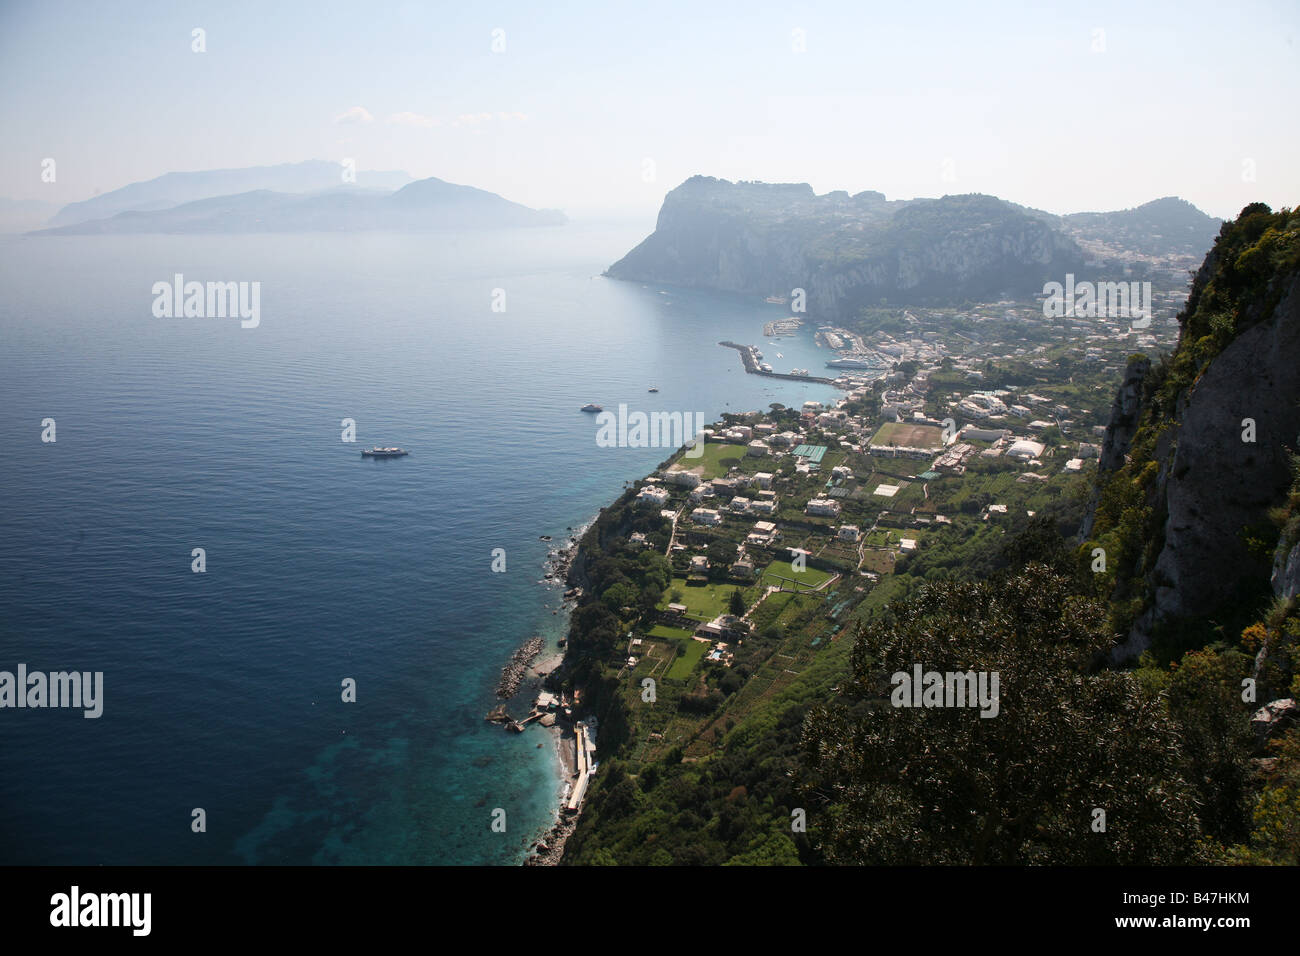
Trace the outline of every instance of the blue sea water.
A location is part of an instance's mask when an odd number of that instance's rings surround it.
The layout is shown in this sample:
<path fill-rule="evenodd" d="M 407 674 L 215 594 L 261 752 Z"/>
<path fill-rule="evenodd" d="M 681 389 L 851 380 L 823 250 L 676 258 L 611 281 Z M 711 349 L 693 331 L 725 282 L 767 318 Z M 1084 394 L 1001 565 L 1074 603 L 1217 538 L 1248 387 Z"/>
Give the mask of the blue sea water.
<path fill-rule="evenodd" d="M 669 454 L 668 449 L 599 448 L 594 419 L 579 406 L 718 413 L 831 397 L 831 388 L 747 376 L 722 339 L 758 343 L 777 369 L 821 368 L 828 355 L 804 335 L 766 345 L 761 324 L 789 313 L 759 300 L 614 281 L 598 274 L 645 235 L 640 226 L 577 225 L 468 235 L 173 236 L 6 238 L 0 241 L 0 670 L 104 672 L 103 717 L 87 720 L 76 710 L 0 709 L 0 864 L 517 863 L 554 814 L 560 784 L 550 735 L 537 726 L 515 736 L 485 721 L 501 666 L 530 635 L 563 636 L 558 592 L 540 582 L 546 552 Z M 152 285 L 179 272 L 189 281 L 260 281 L 261 325 L 245 330 L 234 318 L 154 318 Z M 412 451 L 404 460 L 362 460 L 360 447 L 397 443 Z M 494 548 L 506 549 L 507 572 L 491 572 Z M 206 572 L 192 573 L 192 548 L 206 550 Z M 356 444 L 341 441 L 344 418 L 356 420 Z M 341 701 L 343 679 L 356 680 L 357 702 Z M 55 419 L 56 442 L 41 442 L 43 419 Z M 193 809 L 206 811 L 206 833 L 192 832 Z M 506 811 L 506 833 L 490 828 L 497 807 Z M 496 289 L 505 290 L 505 312 L 492 311 Z"/>

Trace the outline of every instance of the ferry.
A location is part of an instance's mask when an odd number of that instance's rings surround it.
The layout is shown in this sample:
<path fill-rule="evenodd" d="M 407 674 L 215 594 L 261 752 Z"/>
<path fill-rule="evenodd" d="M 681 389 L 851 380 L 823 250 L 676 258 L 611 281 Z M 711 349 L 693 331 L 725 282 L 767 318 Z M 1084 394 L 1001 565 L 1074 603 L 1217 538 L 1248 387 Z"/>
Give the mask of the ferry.
<path fill-rule="evenodd" d="M 409 452 L 398 447 L 376 447 L 368 449 L 361 450 L 361 457 L 384 458 L 389 458 L 407 456 Z"/>
<path fill-rule="evenodd" d="M 589 403 L 581 407 L 581 411 L 595 413 L 603 410 L 601 405 L 593 403 Z"/>
<path fill-rule="evenodd" d="M 777 296 L 769 296 L 765 298 L 765 303 L 772 304 L 783 305 L 788 302 L 788 298 L 781 296 Z"/>
<path fill-rule="evenodd" d="M 866 369 L 877 368 L 879 364 L 869 359 L 857 358 L 840 358 L 835 360 L 826 362 L 826 367 L 839 369 L 846 368 Z"/>

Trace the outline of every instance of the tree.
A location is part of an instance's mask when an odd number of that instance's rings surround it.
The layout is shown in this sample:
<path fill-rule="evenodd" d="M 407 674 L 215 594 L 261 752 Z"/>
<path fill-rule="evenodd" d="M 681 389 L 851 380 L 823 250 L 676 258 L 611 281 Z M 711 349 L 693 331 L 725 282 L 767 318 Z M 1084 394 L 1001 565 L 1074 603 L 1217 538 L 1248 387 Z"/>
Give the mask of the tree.
<path fill-rule="evenodd" d="M 708 545 L 706 553 L 711 567 L 725 569 L 734 561 L 737 553 L 737 547 L 734 542 L 724 539 L 716 539 Z"/>
<path fill-rule="evenodd" d="M 745 602 L 740 590 L 735 588 L 731 593 L 729 610 L 731 614 L 738 617 L 743 616 L 746 610 Z"/>
<path fill-rule="evenodd" d="M 829 862 L 849 864 L 1167 864 L 1201 862 L 1196 796 L 1188 782 L 1179 731 L 1160 698 L 1128 674 L 1091 669 L 1110 644 L 1104 604 L 1075 594 L 1067 577 L 1033 563 L 1020 573 L 1000 580 L 921 587 L 914 597 L 863 629 L 852 651 L 852 683 L 844 692 L 857 706 L 823 705 L 810 711 L 803 728 L 807 796 L 821 849 Z M 998 712 L 987 719 L 973 707 L 892 707 L 887 695 L 897 673 L 911 674 L 916 663 L 925 671 L 995 673 L 999 676 Z M 1105 830 L 1098 831 L 1098 810 L 1105 813 Z"/>
<path fill-rule="evenodd" d="M 1209 648 L 1186 653 L 1169 677 L 1168 698 L 1171 713 L 1183 729 L 1183 746 L 1191 763 L 1190 779 L 1196 782 L 1202 805 L 1200 813 L 1204 828 L 1223 842 L 1235 842 L 1245 839 L 1248 834 L 1250 755 L 1255 743 L 1248 721 L 1254 706 L 1241 700 L 1242 680 L 1250 676 L 1254 659 L 1234 649 L 1221 653 Z"/>

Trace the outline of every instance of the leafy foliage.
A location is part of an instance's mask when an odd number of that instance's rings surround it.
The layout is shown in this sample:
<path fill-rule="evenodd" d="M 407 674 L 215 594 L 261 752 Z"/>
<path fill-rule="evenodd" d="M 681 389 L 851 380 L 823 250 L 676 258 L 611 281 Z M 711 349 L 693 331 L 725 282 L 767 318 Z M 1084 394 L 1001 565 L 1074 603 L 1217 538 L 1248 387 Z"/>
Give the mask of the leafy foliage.
<path fill-rule="evenodd" d="M 847 698 L 875 704 L 866 714 L 842 702 L 812 709 L 805 724 L 804 739 L 812 773 L 807 794 L 818 799 L 816 840 L 829 862 L 846 864 L 993 863 L 1009 864 L 1184 863 L 1202 859 L 1195 792 L 1184 777 L 1186 762 L 1177 727 L 1160 700 L 1128 674 L 1091 671 L 1092 662 L 1109 646 L 1104 604 L 1075 594 L 1069 579 L 1035 563 L 1003 581 L 923 587 L 916 596 L 865 628 L 853 652 L 853 681 Z M 987 719 L 969 708 L 892 708 L 882 700 L 889 674 L 910 671 L 917 662 L 926 670 L 998 672 L 1001 688 L 999 715 Z M 1094 809 L 1106 811 L 1106 832 L 1093 831 Z"/>

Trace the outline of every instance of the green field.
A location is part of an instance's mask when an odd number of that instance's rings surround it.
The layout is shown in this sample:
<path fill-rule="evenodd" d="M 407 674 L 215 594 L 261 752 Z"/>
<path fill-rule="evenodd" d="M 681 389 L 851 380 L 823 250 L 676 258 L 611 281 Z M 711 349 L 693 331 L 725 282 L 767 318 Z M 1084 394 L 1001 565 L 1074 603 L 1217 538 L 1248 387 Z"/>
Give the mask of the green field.
<path fill-rule="evenodd" d="M 725 477 L 731 467 L 740 463 L 746 456 L 747 451 L 744 446 L 711 442 L 705 444 L 702 457 L 696 458 L 680 457 L 676 463 L 676 469 L 691 471 L 700 474 L 704 480 L 721 477 Z"/>
<path fill-rule="evenodd" d="M 692 632 L 687 630 L 660 625 L 656 625 L 648 631 L 648 637 L 672 640 L 683 640 L 691 638 Z"/>
<path fill-rule="evenodd" d="M 739 589 L 744 593 L 748 590 L 735 584 L 710 582 L 702 585 L 688 584 L 684 578 L 674 577 L 658 608 L 666 610 L 668 603 L 682 603 L 688 608 L 687 616 L 703 621 L 708 621 L 729 610 L 732 591 Z M 674 602 L 670 596 L 673 591 L 678 591 L 681 595 L 680 600 Z"/>
<path fill-rule="evenodd" d="M 694 669 L 711 645 L 702 641 L 690 640 L 684 644 L 685 654 L 676 657 L 668 669 L 665 676 L 670 679 L 680 680 L 689 677 Z"/>
<path fill-rule="evenodd" d="M 765 570 L 763 576 L 763 586 L 776 586 L 784 583 L 777 580 L 775 575 L 795 580 L 804 585 L 817 586 L 831 577 L 830 573 L 812 568 L 807 568 L 803 571 L 796 573 L 789 561 L 774 561 Z"/>

